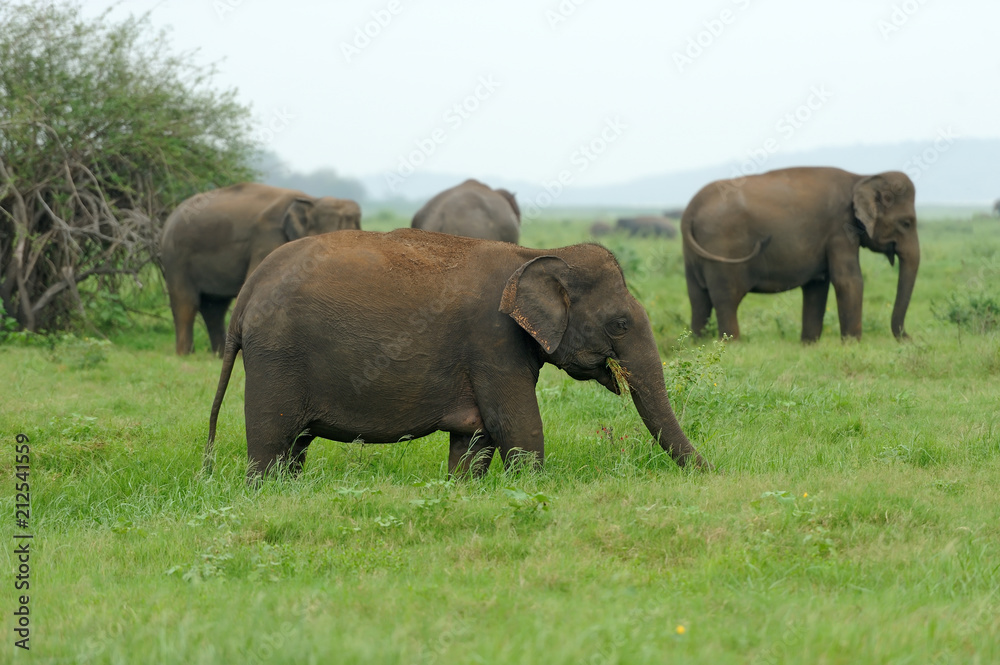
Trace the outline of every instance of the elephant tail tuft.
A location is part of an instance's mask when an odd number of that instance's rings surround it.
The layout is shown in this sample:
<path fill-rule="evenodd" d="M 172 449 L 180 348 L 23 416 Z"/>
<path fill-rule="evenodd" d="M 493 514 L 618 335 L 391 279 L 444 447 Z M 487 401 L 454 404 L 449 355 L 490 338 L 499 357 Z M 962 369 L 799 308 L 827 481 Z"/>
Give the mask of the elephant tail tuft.
<path fill-rule="evenodd" d="M 218 417 L 222 402 L 230 380 L 236 357 L 242 347 L 242 341 L 239 335 L 233 331 L 235 326 L 231 326 L 227 339 L 222 359 L 223 363 L 218 386 L 211 410 L 209 429 L 209 433 L 205 448 L 203 462 L 203 470 L 209 475 L 213 472 L 214 460 L 214 444 Z"/>

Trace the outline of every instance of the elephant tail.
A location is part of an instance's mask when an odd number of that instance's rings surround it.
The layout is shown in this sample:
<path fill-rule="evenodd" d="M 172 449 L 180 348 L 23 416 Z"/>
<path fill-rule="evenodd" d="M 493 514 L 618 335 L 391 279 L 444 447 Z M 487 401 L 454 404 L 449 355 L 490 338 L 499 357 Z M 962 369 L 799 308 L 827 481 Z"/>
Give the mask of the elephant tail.
<path fill-rule="evenodd" d="M 758 256 L 769 243 L 772 236 L 767 236 L 760 240 L 756 241 L 753 248 L 749 254 L 743 257 L 737 258 L 728 258 L 717 255 L 710 252 L 700 245 L 694 237 L 692 229 L 693 221 L 685 217 L 681 225 L 683 240 L 697 255 L 705 259 L 712 261 L 731 264 L 744 263 Z"/>
<path fill-rule="evenodd" d="M 216 394 L 212 406 L 209 427 L 209 433 L 205 448 L 203 462 L 203 470 L 209 475 L 213 472 L 214 460 L 214 444 L 218 417 L 223 399 L 230 380 L 236 357 L 241 348 L 242 342 L 241 337 L 231 329 L 227 336 L 227 340 L 222 360 L 222 368 Z"/>

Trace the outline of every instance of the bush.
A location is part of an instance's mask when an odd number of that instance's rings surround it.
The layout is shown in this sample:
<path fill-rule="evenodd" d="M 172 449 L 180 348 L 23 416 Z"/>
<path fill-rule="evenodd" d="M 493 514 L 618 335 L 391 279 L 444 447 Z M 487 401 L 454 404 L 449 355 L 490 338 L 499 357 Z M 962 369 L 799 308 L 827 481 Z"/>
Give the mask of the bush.
<path fill-rule="evenodd" d="M 130 18 L 115 24 L 106 13 L 88 20 L 76 3 L 0 4 L 0 192 L 0 305 L 28 331 L 64 329 L 95 310 L 87 304 L 99 294 L 115 293 L 121 283 L 155 258 L 161 219 L 181 200 L 197 192 L 252 178 L 249 110 L 235 101 L 235 91 L 215 92 L 207 86 L 215 70 L 194 65 L 184 57 L 171 55 L 164 33 L 151 33 L 148 17 Z M 77 287 L 85 280 L 97 281 L 84 290 Z"/>
<path fill-rule="evenodd" d="M 942 307 L 936 307 L 932 308 L 935 318 L 942 321 L 955 324 L 961 328 L 973 333 L 984 334 L 995 330 L 1000 322 L 1000 304 L 995 296 L 980 292 L 960 295 L 952 294 Z"/>

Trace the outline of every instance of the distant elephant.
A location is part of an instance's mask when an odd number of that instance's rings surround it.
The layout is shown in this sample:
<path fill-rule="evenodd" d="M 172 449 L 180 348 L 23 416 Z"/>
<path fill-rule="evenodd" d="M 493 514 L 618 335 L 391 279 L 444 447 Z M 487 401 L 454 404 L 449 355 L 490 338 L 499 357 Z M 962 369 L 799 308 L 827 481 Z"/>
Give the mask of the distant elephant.
<path fill-rule="evenodd" d="M 225 345 L 225 316 L 229 306 L 248 276 L 267 255 L 283 244 L 302 237 L 340 230 L 360 228 L 360 208 L 354 201 L 329 197 L 315 198 L 298 191 L 254 183 L 244 183 L 195 195 L 181 203 L 165 222 L 161 240 L 160 255 L 174 320 L 177 355 L 187 354 L 193 350 L 193 329 L 195 316 L 200 311 L 207 327 L 213 351 L 220 355 Z"/>
<path fill-rule="evenodd" d="M 661 361 L 646 312 L 627 289 L 623 274 L 612 253 L 596 244 L 584 244 L 555 249 L 527 249 L 512 244 L 399 228 L 389 233 L 351 231 L 305 239 L 279 248 L 251 275 L 239 296 L 230 322 L 219 385 L 211 410 L 205 465 L 211 471 L 217 417 L 238 352 L 242 351 L 245 370 L 245 412 L 250 478 L 287 464 L 294 473 L 301 468 L 308 444 L 317 436 L 345 442 L 392 443 L 442 430 L 450 432 L 449 473 L 456 475 L 485 473 L 496 448 L 508 467 L 519 448 L 540 466 L 543 460 L 543 428 L 536 397 L 536 384 L 542 364 L 551 363 L 578 380 L 595 379 L 615 394 L 621 389 L 610 367 L 616 360 L 625 371 L 632 400 L 651 435 L 681 465 L 708 466 L 681 430 L 667 397 Z"/>
<path fill-rule="evenodd" d="M 596 238 L 605 236 L 611 233 L 613 229 L 608 223 L 600 221 L 593 223 L 590 228 L 590 235 Z"/>
<path fill-rule="evenodd" d="M 999 199 L 995 201 L 993 208 L 993 214 L 999 216 L 1000 216 L 1000 199 Z"/>
<path fill-rule="evenodd" d="M 521 217 L 520 209 L 513 194 L 505 189 L 494 189 L 474 179 L 470 179 L 458 185 L 437 194 L 416 213 L 411 224 L 412 228 L 440 232 L 467 237 L 505 241 L 516 244 L 519 240 Z"/>
<path fill-rule="evenodd" d="M 684 208 L 672 208 L 664 211 L 662 216 L 675 220 L 679 220 L 683 217 Z"/>
<path fill-rule="evenodd" d="M 746 293 L 776 293 L 799 287 L 803 289 L 802 342 L 819 340 L 831 282 L 836 292 L 841 335 L 860 338 L 863 282 L 859 259 L 859 246 L 887 256 L 891 265 L 898 255 L 900 264 L 895 304 L 891 320 L 892 333 L 898 338 L 905 336 L 904 320 L 912 294 L 920 260 L 915 208 L 915 186 L 902 172 L 887 172 L 866 177 L 834 168 L 816 167 L 783 169 L 737 179 L 712 182 L 697 193 L 686 210 L 681 224 L 687 286 L 692 309 L 691 330 L 700 336 L 714 306 L 720 333 L 739 338 L 737 308 Z"/>
<path fill-rule="evenodd" d="M 658 216 L 641 216 L 632 218 L 618 218 L 616 225 L 619 230 L 628 231 L 630 235 L 643 237 L 660 236 L 668 238 L 674 238 L 677 234 L 677 230 L 673 222 L 666 217 Z"/>

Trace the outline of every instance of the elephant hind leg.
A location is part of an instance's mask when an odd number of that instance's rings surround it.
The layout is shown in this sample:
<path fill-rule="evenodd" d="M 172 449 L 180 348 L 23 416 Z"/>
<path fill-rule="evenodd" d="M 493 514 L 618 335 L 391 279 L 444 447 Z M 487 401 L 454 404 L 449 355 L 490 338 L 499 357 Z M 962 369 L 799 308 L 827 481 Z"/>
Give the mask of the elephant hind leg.
<path fill-rule="evenodd" d="M 451 432 L 450 437 L 449 468 L 449 476 L 462 477 L 468 474 L 475 478 L 479 478 L 486 474 L 497 447 L 492 443 L 490 435 L 482 431 L 473 435 Z"/>
<path fill-rule="evenodd" d="M 213 352 L 217 355 L 221 355 L 224 350 L 226 337 L 225 316 L 232 301 L 231 297 L 212 296 L 203 294 L 200 299 L 200 311 L 207 328 Z"/>
<path fill-rule="evenodd" d="M 806 343 L 814 342 L 819 339 L 822 333 L 824 316 L 830 288 L 830 282 L 826 280 L 810 282 L 802 286 L 803 298 L 801 342 Z"/>
<path fill-rule="evenodd" d="M 195 318 L 200 306 L 200 298 L 197 290 L 185 283 L 168 283 L 168 290 L 175 329 L 175 349 L 177 355 L 187 355 L 193 351 L 193 331 Z"/>
<path fill-rule="evenodd" d="M 284 392 L 251 369 L 247 374 L 244 410 L 249 464 L 247 475 L 248 481 L 252 481 L 262 475 L 274 474 L 287 466 L 294 472 L 296 460 L 304 460 L 305 449 L 313 437 L 305 432 L 308 422 L 301 409 L 306 397 L 297 391 Z"/>
<path fill-rule="evenodd" d="M 697 285 L 691 277 L 688 277 L 687 282 L 688 293 L 691 306 L 691 329 L 693 334 L 700 337 L 703 333 L 712 311 L 712 302 L 708 290 Z"/>

